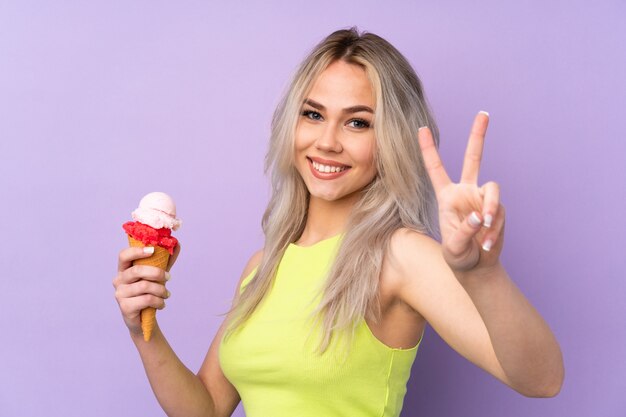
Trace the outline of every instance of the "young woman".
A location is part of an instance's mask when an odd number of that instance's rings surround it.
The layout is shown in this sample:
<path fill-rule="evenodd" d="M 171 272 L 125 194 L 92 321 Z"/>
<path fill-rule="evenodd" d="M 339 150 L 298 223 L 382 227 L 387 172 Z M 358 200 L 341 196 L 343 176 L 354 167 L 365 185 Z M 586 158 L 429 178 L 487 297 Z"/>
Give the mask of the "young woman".
<path fill-rule="evenodd" d="M 139 312 L 147 306 L 162 308 L 168 293 L 163 285 L 170 274 L 155 268 L 131 266 L 133 260 L 146 256 L 139 247 L 124 249 L 119 256 L 119 272 L 113 282 L 122 314 L 137 348 L 158 401 L 169 416 L 230 416 L 241 399 L 248 416 L 399 416 L 406 384 L 427 321 L 455 351 L 525 396 L 550 397 L 560 392 L 564 371 L 559 346 L 548 326 L 510 279 L 499 261 L 503 240 L 505 214 L 497 183 L 476 184 L 489 115 L 481 111 L 476 117 L 470 133 L 460 183 L 453 183 L 448 177 L 436 150 L 438 131 L 425 100 L 420 82 L 407 60 L 383 38 L 353 29 L 336 31 L 319 44 L 302 63 L 274 116 L 265 169 L 270 172 L 274 191 L 263 219 L 265 247 L 250 258 L 237 285 L 233 306 L 210 347 L 206 359 L 196 376 L 180 362 L 157 327 L 149 344 L 142 341 Z M 438 216 L 441 244 L 436 242 Z"/>

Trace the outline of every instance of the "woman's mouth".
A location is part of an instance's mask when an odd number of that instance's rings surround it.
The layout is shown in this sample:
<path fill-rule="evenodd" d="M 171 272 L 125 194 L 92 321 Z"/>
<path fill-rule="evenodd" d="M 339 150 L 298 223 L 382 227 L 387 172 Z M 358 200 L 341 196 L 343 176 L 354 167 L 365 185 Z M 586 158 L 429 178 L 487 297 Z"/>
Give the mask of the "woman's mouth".
<path fill-rule="evenodd" d="M 333 179 L 343 175 L 347 171 L 352 167 L 345 165 L 336 165 L 324 164 L 313 160 L 309 158 L 307 158 L 310 167 L 313 174 L 316 178 L 325 179 Z"/>
<path fill-rule="evenodd" d="M 346 167 L 348 166 L 342 166 L 342 167 L 327 165 L 321 164 L 314 161 L 312 161 L 312 164 L 315 169 L 319 172 L 324 173 L 329 173 L 340 172 L 348 168 Z"/>

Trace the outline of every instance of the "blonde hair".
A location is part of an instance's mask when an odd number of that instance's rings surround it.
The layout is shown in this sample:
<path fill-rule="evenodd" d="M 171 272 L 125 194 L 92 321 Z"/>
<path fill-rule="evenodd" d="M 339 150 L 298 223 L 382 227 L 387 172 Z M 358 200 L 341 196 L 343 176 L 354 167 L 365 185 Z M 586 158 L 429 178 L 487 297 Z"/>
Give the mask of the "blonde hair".
<path fill-rule="evenodd" d="M 270 288 L 282 256 L 289 245 L 300 237 L 306 225 L 309 193 L 294 164 L 294 137 L 303 102 L 318 75 L 334 61 L 341 60 L 364 68 L 373 88 L 376 106 L 374 120 L 377 174 L 374 180 L 362 190 L 360 199 L 353 209 L 326 282 L 322 288 L 321 301 L 313 313 L 323 329 L 318 351 L 324 353 L 336 331 L 345 331 L 351 336 L 361 320 L 367 318 L 377 322 L 381 315 L 378 297 L 378 286 L 383 258 L 393 232 L 403 226 L 432 236 L 436 235 L 436 206 L 433 189 L 425 169 L 417 139 L 417 132 L 420 126 L 429 126 L 438 144 L 438 130 L 425 99 L 421 83 L 408 61 L 386 40 L 372 33 L 359 34 L 356 28 L 335 31 L 317 45 L 299 67 L 273 116 L 269 148 L 265 159 L 265 172 L 271 175 L 272 195 L 262 220 L 265 242 L 263 256 L 254 276 L 243 292 L 237 295 L 230 311 L 227 336 L 250 317 Z"/>

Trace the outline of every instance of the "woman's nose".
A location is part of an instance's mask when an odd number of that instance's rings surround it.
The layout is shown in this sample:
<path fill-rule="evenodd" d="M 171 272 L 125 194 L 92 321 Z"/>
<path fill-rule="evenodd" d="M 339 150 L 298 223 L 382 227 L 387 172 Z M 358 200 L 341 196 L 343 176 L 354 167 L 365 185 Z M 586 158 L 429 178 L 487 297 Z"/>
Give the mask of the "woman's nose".
<path fill-rule="evenodd" d="M 339 135 L 338 128 L 332 124 L 328 124 L 320 134 L 316 141 L 316 147 L 321 150 L 332 152 L 341 152 L 342 148 L 338 135 Z"/>

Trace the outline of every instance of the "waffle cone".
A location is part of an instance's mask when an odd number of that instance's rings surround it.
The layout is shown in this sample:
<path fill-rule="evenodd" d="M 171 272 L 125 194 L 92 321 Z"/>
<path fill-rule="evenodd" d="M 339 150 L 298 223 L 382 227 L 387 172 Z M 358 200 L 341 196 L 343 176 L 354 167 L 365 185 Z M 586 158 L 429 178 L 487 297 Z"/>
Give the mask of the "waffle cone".
<path fill-rule="evenodd" d="M 143 265 L 154 266 L 164 270 L 166 270 L 169 260 L 170 255 L 167 249 L 158 246 L 154 246 L 154 253 L 150 257 L 138 259 L 133 261 L 133 265 Z M 141 323 L 144 339 L 147 343 L 149 341 L 156 323 L 156 309 L 151 307 L 141 310 Z M 147 246 L 142 242 L 135 239 L 128 235 L 129 243 L 131 247 L 142 247 Z"/>

